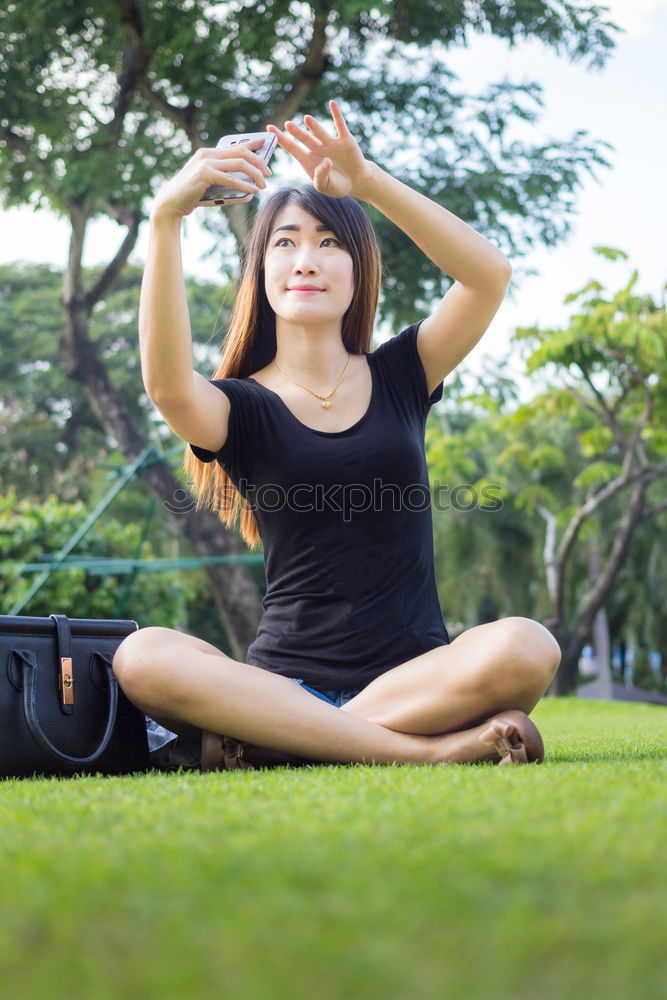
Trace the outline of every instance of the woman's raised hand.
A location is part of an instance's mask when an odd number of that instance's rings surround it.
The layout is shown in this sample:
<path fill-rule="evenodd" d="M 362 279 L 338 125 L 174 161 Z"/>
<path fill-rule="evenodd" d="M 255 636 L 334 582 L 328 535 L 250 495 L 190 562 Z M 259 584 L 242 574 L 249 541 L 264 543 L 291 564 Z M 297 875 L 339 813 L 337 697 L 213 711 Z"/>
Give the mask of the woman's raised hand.
<path fill-rule="evenodd" d="M 198 205 L 203 194 L 213 184 L 237 189 L 250 197 L 266 186 L 264 178 L 272 173 L 255 151 L 262 146 L 262 139 L 257 139 L 250 142 L 221 148 L 201 148 L 190 158 L 182 169 L 158 191 L 153 208 L 153 213 L 181 216 L 189 215 Z M 250 181 L 234 175 L 239 171 L 248 176 Z"/>
<path fill-rule="evenodd" d="M 361 195 L 363 188 L 372 178 L 372 168 L 370 162 L 365 159 L 358 145 L 350 133 L 338 105 L 332 100 L 329 107 L 337 134 L 333 136 L 310 115 L 304 116 L 305 129 L 291 121 L 286 122 L 284 132 L 272 124 L 266 127 L 277 135 L 279 144 L 299 162 L 311 179 L 317 191 L 338 199 L 347 195 Z"/>

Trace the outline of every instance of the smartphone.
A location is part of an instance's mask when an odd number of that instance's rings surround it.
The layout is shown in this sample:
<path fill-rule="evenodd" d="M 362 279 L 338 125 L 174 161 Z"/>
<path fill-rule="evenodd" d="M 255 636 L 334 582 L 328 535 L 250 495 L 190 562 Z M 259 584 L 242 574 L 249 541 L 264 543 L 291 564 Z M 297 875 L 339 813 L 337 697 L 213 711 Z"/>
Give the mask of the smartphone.
<path fill-rule="evenodd" d="M 218 142 L 215 148 L 222 148 L 252 141 L 261 138 L 263 142 L 262 146 L 254 150 L 267 165 L 275 149 L 278 137 L 273 133 L 267 132 L 257 132 L 224 136 Z M 213 185 L 206 190 L 200 200 L 200 205 L 221 205 L 246 203 L 252 199 L 253 195 L 231 187 Z M 231 175 L 247 181 L 252 179 L 246 174 L 236 170 Z"/>

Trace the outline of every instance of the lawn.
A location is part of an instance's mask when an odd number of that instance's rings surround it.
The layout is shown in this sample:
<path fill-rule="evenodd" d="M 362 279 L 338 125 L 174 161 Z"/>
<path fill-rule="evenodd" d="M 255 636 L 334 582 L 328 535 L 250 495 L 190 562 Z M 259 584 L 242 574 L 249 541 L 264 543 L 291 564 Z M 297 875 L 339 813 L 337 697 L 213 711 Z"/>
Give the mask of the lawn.
<path fill-rule="evenodd" d="M 293 770 L 0 782 L 0 971 L 3 995 L 16 1000 L 381 1000 L 448 998 L 471 1000 L 663 1000 L 667 981 L 667 710 L 659 706 L 549 698 L 533 714 L 544 735 L 548 755 L 542 766 L 322 767 Z"/>

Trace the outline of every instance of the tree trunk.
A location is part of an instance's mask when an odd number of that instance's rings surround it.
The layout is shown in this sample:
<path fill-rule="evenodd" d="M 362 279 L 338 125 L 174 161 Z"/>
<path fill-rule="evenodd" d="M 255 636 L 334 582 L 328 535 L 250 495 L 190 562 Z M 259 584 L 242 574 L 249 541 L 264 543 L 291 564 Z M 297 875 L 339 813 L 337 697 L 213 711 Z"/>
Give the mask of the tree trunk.
<path fill-rule="evenodd" d="M 610 655 L 610 642 L 608 622 L 604 604 L 597 612 L 593 622 L 592 635 L 597 667 L 597 677 L 595 697 L 605 700 L 611 700 L 613 696 Z M 595 584 L 600 573 L 601 566 L 599 549 L 597 539 L 593 539 L 589 545 L 588 558 L 589 577 L 591 584 Z"/>
<path fill-rule="evenodd" d="M 562 647 L 563 651 L 561 662 L 559 668 L 550 688 L 548 692 L 558 696 L 563 696 L 573 694 L 576 689 L 576 684 L 578 673 L 579 650 L 574 652 L 571 644 L 564 640 Z"/>
<path fill-rule="evenodd" d="M 65 373 L 83 384 L 89 403 L 101 426 L 116 442 L 128 461 L 135 460 L 150 443 L 143 431 L 138 427 L 110 382 L 105 368 L 88 336 L 90 313 L 94 302 L 82 289 L 80 263 L 86 220 L 83 212 L 73 215 L 73 233 L 68 267 L 65 275 L 63 305 L 67 316 L 61 343 L 63 362 Z M 255 636 L 261 612 L 261 601 L 259 591 L 247 566 L 240 564 L 212 565 L 205 567 L 211 586 L 212 600 L 228 638 L 231 656 L 244 661 L 248 645 Z M 228 530 L 212 512 L 185 509 L 176 515 L 178 525 L 197 555 L 204 557 L 239 554 L 242 546 L 235 532 Z M 159 460 L 141 467 L 139 474 L 168 512 L 174 511 L 173 498 L 183 494 L 183 488 L 166 461 Z"/>
<path fill-rule="evenodd" d="M 556 613 L 551 630 L 561 644 L 562 654 L 561 663 L 552 687 L 556 694 L 570 694 L 576 687 L 579 656 L 583 646 L 592 633 L 594 620 L 607 598 L 621 568 L 625 562 L 633 533 L 644 513 L 646 491 L 650 480 L 648 476 L 633 479 L 631 493 L 625 513 L 616 531 L 609 554 L 604 563 L 598 562 L 598 570 L 587 594 L 583 600 L 570 627 L 566 630 L 563 620 L 565 615 Z M 562 595 L 564 591 L 564 578 L 567 568 L 567 558 L 559 566 L 559 609 L 562 605 Z"/>
<path fill-rule="evenodd" d="M 571 693 L 575 686 L 578 667 L 578 660 L 574 665 L 574 671 L 571 664 L 567 658 L 567 652 L 570 645 L 569 637 L 561 620 L 553 618 L 544 621 L 544 625 L 548 628 L 560 646 L 561 652 L 561 662 L 558 670 L 552 682 L 547 691 L 547 695 L 561 696 Z"/>

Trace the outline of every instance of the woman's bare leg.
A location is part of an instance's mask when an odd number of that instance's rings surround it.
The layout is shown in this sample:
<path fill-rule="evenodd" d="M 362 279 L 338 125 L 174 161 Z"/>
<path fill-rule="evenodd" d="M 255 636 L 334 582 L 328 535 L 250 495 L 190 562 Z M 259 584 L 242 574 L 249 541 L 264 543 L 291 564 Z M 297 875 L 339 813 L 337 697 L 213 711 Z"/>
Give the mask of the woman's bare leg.
<path fill-rule="evenodd" d="M 489 759 L 496 744 L 493 730 L 489 731 L 491 720 L 496 717 L 519 727 L 520 733 L 526 736 L 535 759 L 541 759 L 543 748 L 539 733 L 527 717 L 550 684 L 560 661 L 560 650 L 553 636 L 539 623 L 526 618 L 512 617 L 468 629 L 447 646 L 438 647 L 382 674 L 345 705 L 342 710 L 396 731 L 429 735 L 444 734 L 442 746 L 452 759 Z"/>
<path fill-rule="evenodd" d="M 317 698 L 289 679 L 232 659 L 205 641 L 168 629 L 149 627 L 133 632 L 119 646 L 113 661 L 114 671 L 122 688 L 130 700 L 149 716 L 162 720 L 174 720 L 192 727 L 226 735 L 261 746 L 325 762 L 396 763 L 435 763 L 443 759 L 437 738 L 398 732 L 347 713 Z"/>
<path fill-rule="evenodd" d="M 344 706 L 343 710 L 397 731 L 427 734 L 447 733 L 475 725 L 494 713 L 514 709 L 529 715 L 551 682 L 560 661 L 560 649 L 555 639 L 541 623 L 525 618 L 511 617 L 467 629 L 449 645 L 437 647 L 386 672 L 374 680 Z"/>
<path fill-rule="evenodd" d="M 510 618 L 470 629 L 446 647 L 440 647 L 384 673 L 340 710 L 314 697 L 288 679 L 233 660 L 203 640 L 168 629 L 146 628 L 132 634 L 120 645 L 113 666 L 126 695 L 145 712 L 177 732 L 191 736 L 205 729 L 306 758 L 332 762 L 423 763 L 499 760 L 499 734 L 506 734 L 505 747 L 516 747 L 523 739 L 533 760 L 543 756 L 541 737 L 527 716 L 548 686 L 560 660 L 560 650 L 547 629 L 530 619 Z M 351 726 L 339 718 L 349 716 Z"/>

